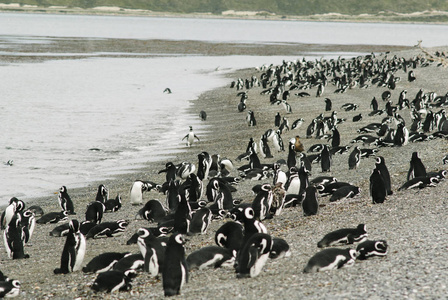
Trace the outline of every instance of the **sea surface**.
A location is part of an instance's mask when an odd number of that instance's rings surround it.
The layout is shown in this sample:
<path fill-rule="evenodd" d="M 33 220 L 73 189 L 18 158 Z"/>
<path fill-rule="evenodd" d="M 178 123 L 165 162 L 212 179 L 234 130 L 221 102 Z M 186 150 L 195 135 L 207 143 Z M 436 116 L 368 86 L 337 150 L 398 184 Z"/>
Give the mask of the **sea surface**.
<path fill-rule="evenodd" d="M 448 45 L 448 25 L 385 24 L 373 23 L 346 23 L 209 19 L 192 19 L 104 16 L 88 16 L 0 13 L 0 206 L 5 204 L 13 196 L 26 200 L 35 197 L 50 196 L 63 185 L 72 188 L 86 186 L 93 182 L 105 179 L 140 168 L 148 161 L 162 161 L 175 151 L 182 151 L 186 145 L 181 140 L 191 124 L 200 137 L 207 125 L 196 115 L 188 115 L 187 108 L 203 92 L 230 83 L 223 75 L 235 70 L 301 58 L 278 56 L 203 56 L 179 54 L 146 57 L 119 55 L 112 57 L 100 57 L 93 53 L 69 53 L 74 59 L 57 59 L 62 53 L 24 53 L 19 46 L 15 52 L 5 52 L 1 50 L 18 43 L 49 43 L 52 37 L 77 38 L 96 38 L 190 40 L 225 43 L 300 43 L 400 45 L 411 46 L 421 39 L 426 47 Z M 2 63 L 2 55 L 21 57 L 30 55 L 51 57 L 39 63 L 19 62 Z M 307 59 L 354 55 L 348 53 L 330 52 L 326 53 L 303 53 Z M 171 95 L 163 92 L 168 87 L 172 90 Z M 12 161 L 12 166 L 4 163 Z"/>

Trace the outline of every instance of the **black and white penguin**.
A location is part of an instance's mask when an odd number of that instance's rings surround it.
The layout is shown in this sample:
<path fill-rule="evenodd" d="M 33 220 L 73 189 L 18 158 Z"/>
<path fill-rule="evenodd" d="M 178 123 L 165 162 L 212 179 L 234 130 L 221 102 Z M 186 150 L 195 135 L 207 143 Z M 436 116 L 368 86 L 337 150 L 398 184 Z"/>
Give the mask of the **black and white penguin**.
<path fill-rule="evenodd" d="M 398 191 L 412 189 L 418 188 L 421 189 L 427 187 L 433 187 L 437 185 L 440 181 L 437 177 L 438 176 L 429 177 L 431 176 L 426 176 L 424 177 L 416 177 L 409 180 L 401 186 L 398 190 Z"/>
<path fill-rule="evenodd" d="M 3 234 L 4 245 L 7 252 L 9 258 L 18 259 L 29 258 L 29 255 L 24 253 L 24 247 L 25 235 L 24 228 L 22 224 L 22 219 L 20 213 L 15 213 L 9 223 L 7 224 Z"/>
<path fill-rule="evenodd" d="M 286 113 L 290 114 L 288 113 L 292 113 L 292 108 L 291 106 L 287 101 L 283 100 L 282 99 L 281 103 L 283 106 L 286 112 Z"/>
<path fill-rule="evenodd" d="M 279 127 L 280 125 L 281 120 L 281 116 L 279 112 L 277 112 L 277 114 L 275 116 L 274 125 L 275 127 Z"/>
<path fill-rule="evenodd" d="M 291 167 L 289 170 L 289 175 L 287 183 L 285 185 L 286 194 L 292 194 L 297 195 L 300 193 L 301 183 L 299 175 L 299 170 L 295 167 Z"/>
<path fill-rule="evenodd" d="M 0 281 L 0 298 L 11 298 L 16 297 L 18 296 L 20 292 L 21 284 L 18 280 L 12 280 L 8 278 L 6 280 L 2 281 Z"/>
<path fill-rule="evenodd" d="M 66 221 L 68 218 L 68 214 L 66 211 L 62 211 L 60 212 L 50 212 L 45 214 L 39 218 L 36 222 L 38 224 L 56 223 Z"/>
<path fill-rule="evenodd" d="M 332 109 L 332 103 L 331 99 L 327 98 L 324 99 L 325 103 L 325 111 L 331 111 Z"/>
<path fill-rule="evenodd" d="M 273 182 L 274 185 L 278 183 L 282 183 L 284 187 L 285 186 L 288 178 L 287 177 L 286 173 L 282 170 L 281 169 L 281 165 L 278 163 L 274 163 L 273 166 L 274 171 Z"/>
<path fill-rule="evenodd" d="M 191 147 L 191 146 L 194 142 L 194 141 L 196 138 L 199 142 L 200 140 L 193 131 L 193 130 L 192 126 L 189 126 L 190 129 L 188 134 L 183 137 L 182 140 L 182 141 L 185 140 L 187 141 L 186 145 L 188 146 L 186 147 Z"/>
<path fill-rule="evenodd" d="M 89 261 L 86 266 L 81 269 L 85 273 L 102 273 L 111 270 L 115 264 L 116 263 L 121 259 L 126 256 L 131 254 L 130 252 L 126 252 L 122 253 L 118 252 L 107 252 L 100 254 Z"/>
<path fill-rule="evenodd" d="M 407 179 L 408 181 L 414 178 L 419 177 L 425 177 L 427 174 L 426 169 L 424 165 L 418 155 L 418 152 L 413 152 L 412 155 L 410 162 L 410 167 L 407 175 Z"/>
<path fill-rule="evenodd" d="M 404 125 L 403 123 L 399 123 L 397 126 L 394 137 L 393 141 L 395 146 L 403 146 L 409 143 L 409 133 L 407 129 Z"/>
<path fill-rule="evenodd" d="M 378 111 L 379 106 L 377 101 L 375 97 L 371 100 L 370 106 L 372 109 L 372 111 Z"/>
<path fill-rule="evenodd" d="M 334 127 L 332 131 L 332 137 L 331 148 L 335 148 L 340 146 L 340 134 L 336 127 Z"/>
<path fill-rule="evenodd" d="M 191 221 L 189 229 L 189 233 L 194 233 L 205 234 L 212 220 L 213 215 L 211 211 L 208 207 L 202 207 L 194 212 Z"/>
<path fill-rule="evenodd" d="M 86 221 L 89 221 L 96 224 L 101 223 L 103 215 L 105 210 L 105 206 L 102 202 L 96 201 L 91 201 L 87 206 L 85 216 Z"/>
<path fill-rule="evenodd" d="M 121 235 L 125 230 L 129 224 L 127 221 L 123 220 L 118 220 L 114 222 L 104 222 L 100 224 L 98 224 L 91 228 L 86 236 L 86 239 L 90 239 L 93 238 L 93 239 L 101 237 L 111 237 Z"/>
<path fill-rule="evenodd" d="M 383 257 L 387 255 L 388 243 L 384 240 L 380 240 L 374 241 L 370 240 L 366 240 L 358 245 L 356 249 L 357 255 L 357 259 L 364 260 L 370 257 L 374 256 L 378 256 Z"/>
<path fill-rule="evenodd" d="M 279 152 L 283 152 L 284 150 L 284 143 L 279 130 L 277 130 L 273 136 L 272 141 L 273 144 L 275 149 Z"/>
<path fill-rule="evenodd" d="M 195 172 L 196 170 L 195 164 L 187 162 L 182 162 L 177 166 L 176 175 L 177 176 L 181 179 L 186 179 L 190 174 Z"/>
<path fill-rule="evenodd" d="M 143 203 L 143 192 L 149 191 L 155 188 L 157 189 L 162 187 L 161 186 L 153 182 L 149 181 L 135 180 L 130 189 L 130 203 L 133 205 L 139 205 Z M 173 167 L 172 176 L 170 173 L 169 177 L 173 177 L 173 181 L 175 178 L 175 174 L 176 168 L 174 164 L 170 163 Z M 164 170 L 160 171 L 159 172 L 159 173 L 163 171 Z M 167 178 L 168 176 L 168 172 L 167 173 Z"/>
<path fill-rule="evenodd" d="M 384 202 L 387 195 L 387 191 L 385 182 L 384 181 L 383 177 L 380 172 L 377 168 L 375 168 L 372 173 L 370 177 L 370 196 L 371 194 L 373 204 L 379 203 L 383 203 Z"/>
<path fill-rule="evenodd" d="M 269 214 L 273 199 L 272 188 L 270 184 L 266 183 L 262 185 L 260 190 L 253 201 L 251 206 L 255 213 L 255 218 L 261 221 L 269 217 Z"/>
<path fill-rule="evenodd" d="M 303 125 L 304 121 L 304 119 L 302 118 L 300 118 L 296 120 L 292 123 L 291 128 L 291 130 L 293 130 L 297 128 L 297 129 L 301 127 Z"/>
<path fill-rule="evenodd" d="M 192 211 L 188 201 L 184 198 L 183 198 L 179 196 L 178 195 L 179 203 L 174 214 L 174 231 L 180 233 L 185 234 L 189 232 L 191 220 L 192 218 Z"/>
<path fill-rule="evenodd" d="M 257 124 L 254 113 L 252 110 L 250 110 L 247 112 L 246 121 L 249 127 L 250 126 L 256 126 Z"/>
<path fill-rule="evenodd" d="M 242 224 L 234 221 L 230 221 L 223 224 L 215 233 L 215 243 L 219 246 L 231 250 L 234 256 L 236 256 L 236 252 L 239 251 L 242 246 L 243 241 L 244 237 L 244 229 Z"/>
<path fill-rule="evenodd" d="M 245 207 L 241 216 L 244 227 L 244 239 L 243 246 L 246 241 L 253 235 L 257 233 L 268 233 L 266 226 L 261 222 L 255 218 L 255 213 L 252 207 Z"/>
<path fill-rule="evenodd" d="M 351 198 L 352 198 L 358 195 L 361 191 L 359 187 L 350 184 L 340 187 L 333 192 L 332 195 L 329 200 L 330 202 L 334 202 L 340 200 Z"/>
<path fill-rule="evenodd" d="M 115 199 L 108 199 L 105 204 L 105 212 L 114 212 L 118 211 L 121 207 L 122 205 L 122 201 L 120 193 L 119 195 L 118 193 Z"/>
<path fill-rule="evenodd" d="M 324 145 L 324 147 L 321 152 L 320 154 L 321 160 L 321 168 L 322 172 L 329 172 L 331 169 L 331 156 L 330 151 L 328 145 Z"/>
<path fill-rule="evenodd" d="M 27 209 L 20 212 L 21 218 L 21 223 L 25 237 L 25 241 L 24 239 L 25 244 L 29 243 L 33 234 L 35 228 L 36 222 L 35 215 L 33 211 L 29 209 Z"/>
<path fill-rule="evenodd" d="M 338 181 L 336 177 L 330 176 L 320 176 L 313 178 L 310 182 L 310 184 L 313 184 L 317 186 L 320 185 L 326 185 L 337 182 Z"/>
<path fill-rule="evenodd" d="M 162 173 L 166 173 L 166 177 L 165 175 L 166 181 L 164 182 L 169 182 L 176 179 L 176 174 L 177 168 L 174 164 L 173 162 L 167 162 L 165 165 L 165 169 L 158 171 L 158 174 Z"/>
<path fill-rule="evenodd" d="M 165 297 L 170 296 L 179 295 L 181 291 L 183 285 L 188 282 L 189 269 L 185 258 L 185 250 L 184 248 L 185 240 L 181 234 L 177 233 L 171 236 L 168 242 L 165 253 L 165 262 L 163 266 L 162 273 L 162 277 L 164 293 Z"/>
<path fill-rule="evenodd" d="M 361 152 L 360 147 L 356 146 L 349 156 L 348 161 L 349 168 L 350 170 L 355 169 L 359 166 L 361 158 Z"/>
<path fill-rule="evenodd" d="M 315 185 L 310 185 L 306 188 L 305 192 L 305 196 L 301 203 L 303 211 L 304 216 L 308 216 L 315 215 L 318 213 L 319 205 L 317 197 L 318 197 L 318 193 L 316 188 Z"/>
<path fill-rule="evenodd" d="M 326 196 L 331 195 L 340 188 L 346 186 L 350 186 L 351 184 L 346 182 L 336 181 L 336 182 L 320 184 L 317 184 L 316 187 L 319 192 L 321 196 Z"/>
<path fill-rule="evenodd" d="M 167 210 L 165 209 L 160 201 L 156 199 L 152 199 L 152 200 L 147 201 L 145 205 L 137 212 L 138 216 L 151 222 L 158 222 L 162 219 L 167 215 Z"/>
<path fill-rule="evenodd" d="M 265 233 L 256 233 L 251 236 L 244 245 L 240 252 L 238 252 L 237 259 L 235 265 L 235 270 L 237 274 L 237 278 L 245 278 L 249 277 L 253 278 L 259 275 L 268 259 L 272 248 L 272 240 L 271 236 Z"/>
<path fill-rule="evenodd" d="M 279 259 L 285 257 L 289 257 L 291 254 L 290 247 L 288 243 L 283 239 L 279 238 L 274 238 L 273 236 L 272 241 L 272 245 L 271 250 L 269 256 L 269 258 L 274 259 Z"/>
<path fill-rule="evenodd" d="M 138 237 L 137 243 L 141 253 L 144 258 L 144 264 L 143 269 L 145 272 L 149 272 L 152 277 L 156 277 L 161 271 L 165 260 L 165 247 L 161 240 L 159 239 L 148 230 L 144 228 L 141 228 L 137 231 Z"/>
<path fill-rule="evenodd" d="M 109 192 L 105 185 L 101 184 L 98 187 L 96 196 L 95 201 L 101 202 L 103 204 L 108 200 L 109 196 Z"/>
<path fill-rule="evenodd" d="M 345 228 L 336 230 L 331 232 L 327 234 L 318 242 L 317 247 L 322 248 L 327 247 L 335 245 L 344 245 L 362 242 L 367 239 L 368 234 L 367 233 L 365 224 L 360 224 L 355 228 Z"/>
<path fill-rule="evenodd" d="M 59 205 L 63 211 L 67 211 L 69 215 L 73 215 L 76 214 L 74 210 L 74 205 L 72 200 L 67 191 L 67 190 L 66 186 L 62 186 L 59 191 L 58 196 Z"/>
<path fill-rule="evenodd" d="M 212 163 L 212 159 L 209 153 L 204 151 L 199 154 L 198 155 L 198 164 L 197 177 L 201 180 L 207 179 L 209 175 L 210 168 Z"/>
<path fill-rule="evenodd" d="M 225 248 L 217 246 L 206 246 L 190 253 L 186 259 L 189 270 L 196 269 L 202 270 L 206 268 L 233 267 L 235 261 L 235 257 L 230 249 Z"/>
<path fill-rule="evenodd" d="M 134 253 L 136 254 L 132 254 L 125 256 L 121 259 L 113 266 L 113 270 L 118 271 L 125 273 L 131 272 L 132 273 L 143 269 L 144 263 L 144 258 L 142 254 L 140 253 Z"/>
<path fill-rule="evenodd" d="M 292 168 L 290 167 L 294 167 L 298 164 L 297 163 L 295 148 L 295 140 L 291 141 L 290 139 L 288 149 L 289 149 L 288 153 L 287 162 L 288 169 Z"/>
<path fill-rule="evenodd" d="M 176 210 L 179 203 L 179 190 L 180 182 L 177 180 L 171 180 L 168 184 L 168 186 L 166 192 L 166 206 L 170 212 L 174 212 Z"/>
<path fill-rule="evenodd" d="M 361 112 L 360 114 L 353 116 L 352 121 L 354 122 L 358 122 L 362 120 L 362 117 L 363 119 Z"/>
<path fill-rule="evenodd" d="M 135 272 L 123 272 L 115 270 L 111 270 L 104 272 L 100 273 L 95 279 L 90 288 L 96 292 L 106 292 L 111 293 L 121 291 L 129 291 L 132 287 L 131 282 L 132 278 L 135 274 Z"/>
<path fill-rule="evenodd" d="M 305 273 L 319 272 L 347 267 L 351 266 L 355 263 L 356 257 L 356 250 L 348 248 L 346 249 L 333 248 L 329 248 L 321 251 L 315 254 L 308 262 L 303 271 Z"/>
<path fill-rule="evenodd" d="M 80 231 L 80 227 L 79 223 L 76 219 L 72 219 L 69 224 L 70 229 L 67 235 L 65 244 L 62 252 L 61 259 L 60 268 L 53 269 L 55 274 L 65 274 L 76 271 L 81 270 L 82 265 L 86 250 L 86 240 L 84 236 Z"/>
<path fill-rule="evenodd" d="M 410 70 L 408 73 L 408 81 L 411 82 L 415 81 L 416 79 L 415 74 L 413 70 Z"/>
<path fill-rule="evenodd" d="M 9 204 L 3 212 L 1 216 L 1 229 L 5 229 L 11 220 L 15 215 L 15 214 L 20 212 L 24 209 L 25 205 L 23 201 L 16 198 L 17 197 L 13 197 L 9 200 Z"/>

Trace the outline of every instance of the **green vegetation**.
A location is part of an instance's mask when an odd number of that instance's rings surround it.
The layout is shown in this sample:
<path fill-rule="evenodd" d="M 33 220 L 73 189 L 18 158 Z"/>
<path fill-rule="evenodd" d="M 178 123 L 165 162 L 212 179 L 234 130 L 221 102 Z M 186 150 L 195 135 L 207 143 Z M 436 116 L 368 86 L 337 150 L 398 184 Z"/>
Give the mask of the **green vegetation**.
<path fill-rule="evenodd" d="M 142 9 L 157 12 L 188 13 L 205 13 L 220 14 L 224 11 L 230 10 L 241 11 L 260 11 L 278 15 L 293 16 L 305 16 L 318 14 L 337 13 L 348 15 L 371 14 L 386 13 L 390 12 L 397 13 L 409 13 L 429 10 L 448 11 L 448 1 L 444 0 L 369 0 L 187 0 L 79 0 L 8 0 L 10 1 L 0 0 L 0 3 L 17 3 L 23 5 L 37 5 L 41 7 L 58 6 L 89 8 L 100 6 L 116 6 L 129 9 Z"/>

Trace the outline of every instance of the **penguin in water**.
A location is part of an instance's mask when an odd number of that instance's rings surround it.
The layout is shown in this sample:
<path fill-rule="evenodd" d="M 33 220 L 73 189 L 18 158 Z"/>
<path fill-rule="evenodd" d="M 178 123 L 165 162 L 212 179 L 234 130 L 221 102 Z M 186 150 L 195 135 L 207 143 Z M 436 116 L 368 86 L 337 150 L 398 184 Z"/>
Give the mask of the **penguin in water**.
<path fill-rule="evenodd" d="M 303 271 L 305 273 L 319 272 L 347 267 L 351 266 L 355 263 L 357 252 L 356 254 L 356 250 L 348 248 L 346 249 L 333 248 L 329 248 L 321 251 L 315 254 L 308 262 Z"/>
<path fill-rule="evenodd" d="M 427 174 L 426 169 L 424 165 L 418 155 L 418 152 L 413 152 L 412 155 L 410 162 L 410 167 L 407 175 L 407 179 L 408 181 L 414 178 L 421 177 L 425 177 Z"/>
<path fill-rule="evenodd" d="M 67 190 L 66 186 L 62 186 L 59 191 L 58 196 L 59 205 L 63 211 L 68 211 L 66 212 L 70 215 L 74 215 L 75 214 L 73 202 L 67 191 Z"/>
<path fill-rule="evenodd" d="M 188 282 L 188 278 L 189 272 L 185 257 L 185 247 L 184 249 L 185 240 L 182 234 L 176 233 L 171 236 L 168 242 L 165 252 L 165 262 L 163 266 L 162 273 L 162 277 L 164 293 L 165 297 L 170 296 L 179 295 L 181 291 L 183 285 Z"/>
<path fill-rule="evenodd" d="M 245 278 L 249 277 L 253 278 L 259 275 L 268 259 L 272 248 L 272 240 L 271 236 L 265 233 L 256 233 L 251 236 L 244 245 L 240 252 L 238 253 L 237 260 L 235 264 L 235 269 L 237 274 L 237 278 Z"/>
<path fill-rule="evenodd" d="M 361 151 L 359 147 L 357 145 L 351 153 L 348 160 L 349 168 L 350 170 L 355 169 L 359 166 L 361 158 Z"/>
<path fill-rule="evenodd" d="M 379 170 L 375 168 L 372 173 L 370 177 L 370 194 L 372 198 L 373 204 L 379 203 L 383 203 L 385 200 L 387 193 L 387 191 L 385 183 L 383 178 Z"/>
<path fill-rule="evenodd" d="M 305 196 L 303 200 L 301 205 L 303 210 L 304 216 L 308 216 L 315 215 L 318 213 L 319 205 L 317 198 L 318 194 L 317 190 L 315 186 L 316 185 L 310 185 L 306 188 L 305 192 Z"/>
<path fill-rule="evenodd" d="M 69 224 L 69 232 L 66 238 L 66 241 L 62 252 L 60 268 L 53 269 L 55 274 L 65 274 L 76 271 L 81 270 L 82 264 L 84 257 L 86 249 L 86 240 L 84 236 L 80 231 L 80 227 L 79 223 L 76 219 L 72 219 Z"/>
<path fill-rule="evenodd" d="M 336 230 L 331 232 L 327 234 L 318 242 L 317 247 L 322 248 L 327 247 L 335 245 L 343 245 L 363 242 L 368 236 L 366 229 L 366 224 L 360 224 L 355 228 L 345 228 Z"/>
<path fill-rule="evenodd" d="M 193 131 L 193 130 L 192 126 L 189 126 L 190 130 L 188 134 L 183 137 L 182 141 L 186 139 L 187 141 L 186 145 L 189 147 L 193 144 L 195 139 L 197 139 L 199 142 L 200 140 L 195 134 Z"/>
<path fill-rule="evenodd" d="M 376 158 L 375 167 L 379 172 L 382 177 L 386 188 L 387 194 L 388 195 L 392 195 L 393 193 L 392 189 L 391 188 L 391 181 L 390 174 L 386 165 L 384 157 L 380 156 L 379 156 L 377 157 Z"/>

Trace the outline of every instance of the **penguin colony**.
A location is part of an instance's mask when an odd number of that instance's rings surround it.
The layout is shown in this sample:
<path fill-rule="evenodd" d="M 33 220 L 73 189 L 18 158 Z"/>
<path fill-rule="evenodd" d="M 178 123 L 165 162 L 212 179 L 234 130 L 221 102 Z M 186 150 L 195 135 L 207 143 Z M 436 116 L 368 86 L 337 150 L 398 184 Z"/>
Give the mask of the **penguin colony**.
<path fill-rule="evenodd" d="M 194 162 L 166 163 L 159 173 L 165 173 L 165 181 L 158 183 L 147 180 L 137 180 L 130 184 L 129 203 L 122 203 L 122 196 L 118 194 L 114 199 L 109 199 L 109 192 L 105 185 L 99 185 L 94 200 L 82 211 L 70 197 L 66 186 L 61 187 L 58 196 L 59 211 L 44 213 L 37 207 L 26 208 L 25 202 L 13 197 L 1 216 L 2 235 L 7 256 L 11 259 L 33 259 L 25 251 L 35 229 L 48 231 L 52 237 L 66 239 L 62 249 L 58 249 L 60 260 L 54 266 L 54 275 L 81 271 L 96 274 L 94 280 L 86 285 L 96 292 L 131 291 L 134 278 L 146 271 L 151 278 L 161 279 L 160 288 L 165 296 L 179 295 L 189 280 L 194 280 L 194 272 L 207 272 L 207 268 L 233 268 L 236 278 L 253 278 L 262 275 L 270 261 L 291 255 L 290 242 L 278 237 L 264 224 L 275 218 L 280 218 L 284 210 L 299 209 L 304 217 L 312 217 L 325 208 L 324 199 L 328 196 L 328 203 L 340 203 L 359 196 L 363 191 L 356 185 L 331 176 L 333 160 L 340 159 L 347 161 L 347 172 L 356 172 L 361 168 L 371 168 L 368 194 L 373 205 L 383 203 L 394 193 L 393 186 L 401 185 L 396 192 L 436 186 L 447 176 L 446 170 L 427 171 L 417 151 L 412 154 L 408 174 L 400 183 L 393 183 L 384 157 L 380 155 L 382 147 L 405 147 L 410 143 L 448 137 L 448 124 L 443 107 L 448 105 L 448 94 L 439 97 L 433 92 L 425 93 L 422 88 L 412 99 L 408 99 L 406 90 L 401 91 L 397 104 L 393 104 L 392 91 L 400 87 L 399 71 L 408 74 L 408 82 L 418 82 L 414 70 L 430 63 L 421 57 L 409 59 L 374 54 L 350 59 L 284 62 L 281 66 L 263 66 L 258 77 L 232 82 L 231 87 L 238 90 L 237 114 L 250 108 L 241 126 L 258 127 L 255 119 L 256 107 L 251 106 L 249 93 L 258 91 L 267 98 L 267 104 L 271 106 L 282 105 L 285 117 L 278 112 L 272 115 L 273 125 L 257 138 L 251 137 L 247 145 L 241 145 L 242 153 L 235 161 L 204 151 L 197 154 L 198 160 Z M 354 265 L 357 260 L 364 260 L 373 256 L 384 257 L 388 252 L 388 243 L 380 237 L 368 241 L 367 224 L 353 224 L 353 228 L 328 228 L 328 234 L 316 238 L 315 253 L 302 268 L 304 273 L 320 272 Z M 374 99 L 365 103 L 373 109 L 365 118 L 372 118 L 372 123 L 358 129 L 359 136 L 342 137 L 338 129 L 350 122 L 338 116 L 327 85 L 335 85 L 334 93 L 348 93 L 355 88 L 377 88 L 384 91 L 378 97 L 382 103 Z M 120 237 L 131 222 L 139 222 L 146 219 L 148 225 L 138 229 L 127 242 L 129 252 L 105 252 L 88 247 L 92 239 Z M 322 104 L 322 113 L 313 118 L 305 113 L 290 125 L 287 117 L 294 116 L 294 103 L 313 96 L 308 92 L 314 89 L 316 98 L 326 97 Z M 21 283 L 0 274 L 0 296 L 19 296 Z M 135 211 L 136 220 L 102 221 L 106 212 L 113 214 L 123 207 Z M 233 194 L 242 180 L 253 182 L 254 195 L 250 200 L 234 198 Z M 196 249 L 186 249 L 189 239 L 206 234 L 213 236 L 213 242 Z M 311 143 L 292 132 L 307 123 L 306 138 L 321 139 L 322 143 Z M 191 129 L 184 139 L 191 148 L 195 140 L 202 142 Z M 339 107 L 346 112 L 355 112 L 360 108 L 357 104 L 346 103 Z M 213 221 L 223 223 L 215 232 L 207 231 Z M 411 124 L 406 124 L 400 113 L 411 113 Z M 97 253 L 90 261 L 84 261 L 85 254 L 90 251 Z M 150 191 L 160 199 L 143 200 Z M 286 133 L 295 137 L 285 141 L 281 137 Z M 274 163 L 262 163 L 262 159 L 275 158 Z M 363 117 L 357 112 L 352 121 L 357 122 Z M 205 122 L 207 113 L 201 110 L 200 117 Z M 368 157 L 374 157 L 374 163 L 363 162 Z M 341 145 L 341 141 L 348 141 L 349 145 Z"/>

